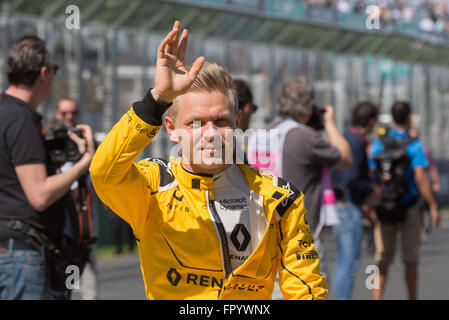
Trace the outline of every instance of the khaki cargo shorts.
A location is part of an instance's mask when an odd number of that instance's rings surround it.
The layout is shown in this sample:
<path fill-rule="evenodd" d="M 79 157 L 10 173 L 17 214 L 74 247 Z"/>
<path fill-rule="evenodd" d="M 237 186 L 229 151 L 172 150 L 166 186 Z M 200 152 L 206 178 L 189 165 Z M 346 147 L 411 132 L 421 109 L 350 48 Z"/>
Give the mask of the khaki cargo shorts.
<path fill-rule="evenodd" d="M 375 253 L 375 260 L 377 265 L 383 265 L 390 264 L 394 261 L 397 239 L 397 234 L 400 233 L 401 237 L 402 261 L 405 263 L 418 263 L 421 238 L 421 223 L 420 210 L 418 205 L 413 205 L 408 210 L 407 218 L 403 222 L 397 223 L 385 223 L 381 222 L 376 218 L 374 227 Z"/>

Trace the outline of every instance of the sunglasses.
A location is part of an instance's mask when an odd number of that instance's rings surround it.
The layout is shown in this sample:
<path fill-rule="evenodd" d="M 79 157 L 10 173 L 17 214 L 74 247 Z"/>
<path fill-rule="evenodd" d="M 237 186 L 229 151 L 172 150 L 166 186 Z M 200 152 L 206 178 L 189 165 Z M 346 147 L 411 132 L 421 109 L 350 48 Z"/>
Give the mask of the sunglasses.
<path fill-rule="evenodd" d="M 59 65 L 55 64 L 51 65 L 47 65 L 48 68 L 52 70 L 53 74 L 56 75 L 56 74 L 59 69 Z"/>
<path fill-rule="evenodd" d="M 74 116 L 78 115 L 78 111 L 69 111 L 67 112 L 61 112 L 61 114 L 64 118 L 67 114 L 70 114 Z"/>

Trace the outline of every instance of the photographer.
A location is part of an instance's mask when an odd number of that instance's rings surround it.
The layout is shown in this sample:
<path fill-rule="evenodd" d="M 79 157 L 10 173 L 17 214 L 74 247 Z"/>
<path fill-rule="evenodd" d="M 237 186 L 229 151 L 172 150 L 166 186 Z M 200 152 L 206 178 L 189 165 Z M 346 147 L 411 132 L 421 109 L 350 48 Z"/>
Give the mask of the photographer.
<path fill-rule="evenodd" d="M 324 168 L 332 168 L 345 169 L 352 165 L 352 156 L 350 146 L 337 128 L 334 121 L 333 109 L 330 105 L 322 109 L 315 106 L 312 86 L 306 78 L 301 77 L 288 79 L 282 86 L 278 94 L 278 116 L 267 127 L 267 132 L 257 134 L 252 136 L 249 145 L 248 157 L 250 165 L 267 171 L 280 177 L 288 177 L 289 181 L 305 194 L 305 208 L 308 214 L 309 224 L 315 240 L 315 247 L 321 262 L 321 272 L 326 276 L 326 267 L 325 250 L 322 241 L 324 235 L 320 234 L 321 230 L 320 217 L 321 204 L 323 197 L 323 185 L 322 181 Z M 329 138 L 329 142 L 321 136 L 323 128 Z M 261 157 L 265 163 L 261 164 Z"/>
<path fill-rule="evenodd" d="M 268 125 L 267 129 L 277 129 L 277 143 L 271 143 L 258 133 L 257 142 L 253 141 L 249 143 L 249 147 L 257 146 L 255 151 L 250 149 L 249 156 L 250 164 L 256 167 L 263 168 L 272 173 L 281 177 L 286 177 L 305 194 L 305 205 L 309 218 L 309 224 L 314 233 L 319 223 L 321 199 L 321 180 L 323 167 L 343 169 L 349 167 L 353 161 L 349 145 L 337 128 L 334 121 L 333 109 L 330 105 L 322 109 L 315 107 L 312 86 L 306 78 L 293 78 L 285 81 L 278 94 L 278 103 L 279 107 L 278 116 Z M 258 165 L 257 155 L 265 153 L 270 159 L 269 166 Z M 321 128 L 325 131 L 329 138 L 329 142 L 323 138 Z M 278 150 L 272 150 L 273 146 Z M 270 132 L 270 137 L 274 136 Z"/>
<path fill-rule="evenodd" d="M 47 271 L 45 265 L 45 258 L 49 255 L 58 253 L 57 249 L 62 237 L 64 222 L 63 207 L 72 183 L 86 172 L 93 156 L 94 150 L 92 133 L 90 127 L 85 125 L 78 126 L 85 138 L 81 138 L 69 131 L 66 135 L 75 142 L 82 157 L 67 173 L 55 174 L 56 169 L 46 151 L 41 122 L 42 116 L 36 111 L 38 107 L 49 95 L 54 77 L 58 67 L 50 63 L 50 57 L 44 41 L 34 36 L 25 36 L 14 42 L 7 56 L 7 74 L 10 86 L 0 97 L 0 274 L 6 275 L 0 284 L 0 299 L 41 299 L 45 297 Z M 25 267 L 28 271 L 22 272 Z"/>
<path fill-rule="evenodd" d="M 93 209 L 93 203 L 97 198 L 92 185 L 90 177 L 87 172 L 72 184 L 70 193 L 72 197 L 68 197 L 64 207 L 65 223 L 61 248 L 66 259 L 66 264 L 76 266 L 81 274 L 80 281 L 80 295 L 83 300 L 92 300 L 97 298 L 96 255 L 95 248 L 97 223 L 96 222 L 96 215 Z M 66 134 L 67 130 L 76 132 L 80 112 L 77 101 L 67 97 L 63 97 L 58 100 L 55 118 L 48 121 L 44 127 L 46 134 L 45 138 L 47 150 L 52 160 L 57 166 L 57 173 L 63 173 L 73 167 L 80 155 L 75 144 L 70 141 Z M 55 276 L 52 280 L 53 287 L 51 293 L 52 299 L 63 300 L 70 300 L 74 291 L 66 286 L 67 273 L 53 272 Z M 94 141 L 95 149 L 98 144 Z"/>

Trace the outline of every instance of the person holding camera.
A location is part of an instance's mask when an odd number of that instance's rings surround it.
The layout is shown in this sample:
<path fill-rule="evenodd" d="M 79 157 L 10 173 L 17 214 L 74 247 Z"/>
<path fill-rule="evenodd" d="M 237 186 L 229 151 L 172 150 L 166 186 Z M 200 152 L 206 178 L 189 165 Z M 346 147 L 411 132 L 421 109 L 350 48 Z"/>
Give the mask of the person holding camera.
<path fill-rule="evenodd" d="M 350 146 L 335 125 L 333 107 L 327 106 L 321 109 L 314 105 L 313 89 L 311 83 L 305 77 L 295 77 L 285 81 L 278 94 L 278 116 L 266 128 L 274 132 L 266 132 L 265 137 L 258 132 L 257 138 L 249 143 L 250 150 L 249 159 L 250 164 L 258 168 L 262 168 L 280 177 L 286 177 L 305 194 L 305 206 L 309 216 L 309 222 L 312 232 L 316 230 L 319 224 L 321 200 L 322 167 L 343 169 L 348 168 L 352 163 L 352 156 Z M 269 161 L 260 164 L 261 155 L 266 156 Z M 330 140 L 323 139 L 322 132 L 323 128 Z M 272 142 L 273 138 L 277 139 L 276 143 Z"/>
<path fill-rule="evenodd" d="M 326 172 L 325 168 L 348 168 L 352 163 L 352 157 L 349 145 L 335 125 L 332 107 L 319 108 L 315 106 L 314 101 L 313 89 L 311 83 L 305 77 L 293 77 L 285 81 L 278 92 L 278 115 L 267 127 L 267 131 L 261 131 L 250 137 L 248 157 L 249 164 L 254 167 L 265 170 L 279 177 L 288 177 L 289 181 L 305 194 L 305 208 L 308 214 L 309 224 L 315 240 L 315 253 L 320 257 L 321 272 L 326 276 L 327 270 L 322 228 L 323 223 L 320 219 L 321 206 L 323 197 L 323 183 Z M 327 134 L 330 141 L 325 140 L 322 134 L 323 129 Z"/>
<path fill-rule="evenodd" d="M 94 153 L 93 138 L 91 128 L 85 124 L 77 126 L 85 138 L 81 138 L 70 132 L 66 133 L 76 144 L 81 155 L 79 161 L 66 173 L 56 174 L 56 166 L 51 162 L 45 146 L 44 133 L 41 124 L 42 116 L 37 112 L 37 108 L 49 95 L 54 77 L 58 67 L 52 63 L 45 42 L 36 36 L 25 36 L 14 42 L 8 53 L 6 65 L 9 87 L 0 97 L 0 275 L 0 299 L 39 299 L 46 298 L 48 293 L 46 284 L 47 270 L 44 262 L 48 254 L 59 255 L 58 245 L 62 236 L 64 224 L 63 206 L 72 183 L 86 173 Z"/>
<path fill-rule="evenodd" d="M 70 264 L 75 265 L 79 268 L 81 274 L 80 283 L 80 292 L 82 300 L 93 300 L 97 298 L 96 254 L 95 250 L 96 234 L 96 220 L 93 205 L 95 199 L 97 198 L 87 171 L 83 176 L 72 184 L 71 189 L 72 202 L 68 202 L 65 209 L 66 223 L 64 229 L 63 245 L 62 247 L 65 254 L 70 260 Z M 58 100 L 55 118 L 50 120 L 45 127 L 47 133 L 46 140 L 49 145 L 59 145 L 60 137 L 65 130 L 75 131 L 78 124 L 80 113 L 77 100 L 67 97 L 63 97 Z M 59 286 L 59 290 L 52 291 L 52 296 L 56 299 L 63 300 L 70 300 L 73 291 L 65 287 L 66 274 L 64 273 L 58 278 L 58 282 L 65 284 Z M 67 171 L 76 163 L 76 159 L 69 160 L 67 156 L 66 158 L 59 161 L 54 161 L 61 164 L 58 168 L 57 173 L 62 173 Z M 50 153 L 59 153 L 63 150 L 50 150 Z M 72 154 L 71 149 L 67 150 L 67 143 L 65 153 Z M 95 149 L 98 143 L 94 141 Z"/>

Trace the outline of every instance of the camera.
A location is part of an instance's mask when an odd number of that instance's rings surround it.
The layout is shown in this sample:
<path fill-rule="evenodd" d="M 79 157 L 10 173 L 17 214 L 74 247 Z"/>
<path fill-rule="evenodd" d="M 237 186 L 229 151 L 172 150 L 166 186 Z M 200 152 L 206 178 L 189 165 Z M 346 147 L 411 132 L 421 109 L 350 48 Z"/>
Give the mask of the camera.
<path fill-rule="evenodd" d="M 318 105 L 313 105 L 313 109 L 311 119 L 307 122 L 307 126 L 309 126 L 316 130 L 323 130 L 324 128 L 324 122 L 323 117 L 325 112 L 326 112 L 325 108 L 317 106 Z"/>
<path fill-rule="evenodd" d="M 45 140 L 46 148 L 52 162 L 56 164 L 62 164 L 69 161 L 72 162 L 76 162 L 82 157 L 79 151 L 76 143 L 70 139 L 68 135 L 68 131 L 74 132 L 78 137 L 83 138 L 83 136 L 80 130 L 72 127 L 68 127 L 62 123 L 58 123 L 51 127 L 48 131 L 45 136 Z"/>

